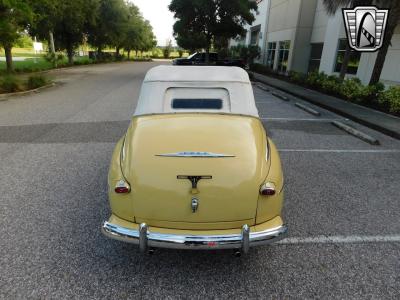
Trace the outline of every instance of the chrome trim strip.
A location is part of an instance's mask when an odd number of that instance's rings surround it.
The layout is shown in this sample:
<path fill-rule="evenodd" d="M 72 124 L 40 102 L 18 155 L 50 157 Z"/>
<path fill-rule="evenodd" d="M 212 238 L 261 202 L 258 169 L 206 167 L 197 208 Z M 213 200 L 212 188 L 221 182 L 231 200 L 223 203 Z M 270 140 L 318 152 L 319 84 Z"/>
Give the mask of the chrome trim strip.
<path fill-rule="evenodd" d="M 242 227 L 241 233 L 224 235 L 193 235 L 167 234 L 156 232 L 152 232 L 150 228 L 144 223 L 140 224 L 139 230 L 126 228 L 107 222 L 103 222 L 102 230 L 103 234 L 110 238 L 139 245 L 140 250 L 144 252 L 149 248 L 155 247 L 175 249 L 196 249 L 200 250 L 223 249 L 240 249 L 246 254 L 250 247 L 268 244 L 275 242 L 284 238 L 287 232 L 287 227 L 283 225 L 275 228 L 262 231 L 251 231 L 251 229 L 247 224 Z"/>
<path fill-rule="evenodd" d="M 156 154 L 155 156 L 166 157 L 196 157 L 215 158 L 234 157 L 236 157 L 234 155 L 226 154 L 222 154 L 207 152 L 186 151 L 185 151 L 181 152 L 173 153 L 160 154 Z"/>

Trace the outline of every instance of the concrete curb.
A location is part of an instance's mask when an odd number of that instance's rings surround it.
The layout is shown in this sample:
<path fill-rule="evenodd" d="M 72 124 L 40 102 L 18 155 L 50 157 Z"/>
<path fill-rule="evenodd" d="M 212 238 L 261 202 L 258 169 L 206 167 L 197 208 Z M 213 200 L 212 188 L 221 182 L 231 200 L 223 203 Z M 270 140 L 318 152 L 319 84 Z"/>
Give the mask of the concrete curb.
<path fill-rule="evenodd" d="M 294 96 L 330 111 L 345 117 L 365 126 L 397 139 L 400 140 L 400 132 L 394 128 L 387 127 L 381 124 L 374 122 L 363 116 L 359 116 L 348 112 L 327 103 L 323 103 L 320 101 L 313 100 L 312 97 L 308 97 L 302 93 L 291 90 L 290 87 L 285 88 L 281 85 L 288 84 L 306 90 L 308 90 L 305 88 L 292 83 L 286 83 L 285 81 L 260 74 L 252 72 L 249 72 L 253 74 L 253 80 L 257 81 L 283 91 Z M 385 113 L 352 103 L 348 103 L 349 106 L 358 107 L 364 111 L 369 111 L 377 116 L 381 116 L 384 118 L 387 116 L 394 120 L 400 119 L 394 116 L 385 114 Z M 345 102 L 344 100 L 323 94 L 320 95 L 327 98 L 336 99 L 335 101 Z M 310 91 L 318 95 L 319 92 L 312 90 Z M 259 77 L 267 77 L 268 80 L 263 80 L 265 79 Z M 278 83 L 282 81 L 282 84 Z M 277 83 L 273 82 L 276 81 Z"/>
<path fill-rule="evenodd" d="M 276 92 L 272 92 L 271 94 L 281 99 L 281 100 L 288 101 L 289 101 L 289 98 L 281 94 Z"/>
<path fill-rule="evenodd" d="M 256 86 L 257 87 L 264 91 L 269 92 L 270 92 L 270 89 L 266 87 L 259 84 L 255 84 Z"/>
<path fill-rule="evenodd" d="M 311 114 L 316 116 L 320 116 L 321 114 L 321 113 L 317 111 L 312 108 L 297 102 L 296 104 L 295 102 L 295 106 L 296 106 L 301 109 Z"/>
<path fill-rule="evenodd" d="M 331 124 L 340 129 L 364 141 L 373 145 L 380 145 L 380 141 L 375 138 L 360 131 L 341 122 L 335 121 L 334 120 Z"/>
<path fill-rule="evenodd" d="M 0 94 L 0 101 L 4 101 L 9 99 L 9 98 L 18 96 L 22 96 L 38 92 L 44 89 L 46 89 L 55 86 L 56 84 L 57 83 L 53 82 L 49 84 L 38 88 L 26 91 L 12 93 Z"/>

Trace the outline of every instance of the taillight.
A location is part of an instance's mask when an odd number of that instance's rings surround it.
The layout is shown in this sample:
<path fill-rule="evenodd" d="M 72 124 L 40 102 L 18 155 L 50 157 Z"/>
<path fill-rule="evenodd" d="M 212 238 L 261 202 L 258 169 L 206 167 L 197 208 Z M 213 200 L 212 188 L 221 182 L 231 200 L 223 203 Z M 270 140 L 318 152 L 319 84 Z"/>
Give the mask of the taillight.
<path fill-rule="evenodd" d="M 268 182 L 264 184 L 263 184 L 260 189 L 260 194 L 264 196 L 271 196 L 275 195 L 276 191 L 275 189 L 275 185 L 272 183 Z"/>
<path fill-rule="evenodd" d="M 129 193 L 130 191 L 130 187 L 128 183 L 123 180 L 120 180 L 115 187 L 114 191 L 117 193 L 121 194 L 125 193 Z"/>

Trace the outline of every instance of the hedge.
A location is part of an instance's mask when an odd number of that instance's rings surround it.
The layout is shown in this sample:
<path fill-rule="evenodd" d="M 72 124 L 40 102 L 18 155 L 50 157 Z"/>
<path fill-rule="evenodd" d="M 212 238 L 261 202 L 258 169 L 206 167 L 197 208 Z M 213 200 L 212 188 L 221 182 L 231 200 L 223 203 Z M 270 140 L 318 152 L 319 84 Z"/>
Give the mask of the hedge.
<path fill-rule="evenodd" d="M 366 86 L 362 84 L 358 78 L 350 78 L 342 81 L 337 76 L 331 75 L 329 76 L 322 72 L 320 73 L 316 71 L 305 74 L 293 71 L 290 71 L 287 76 L 281 75 L 262 64 L 250 64 L 250 70 L 259 73 L 276 77 L 328 94 L 355 103 L 371 107 L 400 116 L 400 86 L 395 86 L 385 90 L 385 86 L 381 83 Z"/>

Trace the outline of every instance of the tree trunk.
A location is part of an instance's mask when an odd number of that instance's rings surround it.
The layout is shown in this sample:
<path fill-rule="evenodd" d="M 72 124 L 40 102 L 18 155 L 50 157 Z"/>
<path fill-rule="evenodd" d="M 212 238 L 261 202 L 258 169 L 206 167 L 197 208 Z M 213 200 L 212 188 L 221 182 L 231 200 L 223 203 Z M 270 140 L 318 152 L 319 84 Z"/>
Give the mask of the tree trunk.
<path fill-rule="evenodd" d="M 382 47 L 379 51 L 377 57 L 375 61 L 374 68 L 370 80 L 369 85 L 372 85 L 378 83 L 383 69 L 386 57 L 394 32 L 399 20 L 400 16 L 400 4 L 394 4 L 396 5 L 389 13 L 387 26 Z"/>
<path fill-rule="evenodd" d="M 131 50 L 129 49 L 128 48 L 127 53 L 128 60 L 130 60 L 130 54 Z"/>
<path fill-rule="evenodd" d="M 52 31 L 49 31 L 49 40 L 50 52 L 53 56 L 54 57 L 53 62 L 53 66 L 56 67 L 57 67 L 57 60 L 55 50 L 54 38 L 53 33 Z"/>
<path fill-rule="evenodd" d="M 208 35 L 207 38 L 207 45 L 206 49 L 205 62 L 207 66 L 210 62 L 210 53 L 211 43 L 211 39 L 212 39 L 210 35 Z"/>
<path fill-rule="evenodd" d="M 12 55 L 12 47 L 10 46 L 6 46 L 4 47 L 5 53 L 7 69 L 8 74 L 9 73 L 13 72 L 13 68 Z"/>
<path fill-rule="evenodd" d="M 55 54 L 55 50 L 54 37 L 52 31 L 49 31 L 49 40 L 50 52 L 54 54 Z"/>
<path fill-rule="evenodd" d="M 120 46 L 116 47 L 116 57 L 119 57 L 120 51 L 120 47 L 118 47 Z"/>
<path fill-rule="evenodd" d="M 210 43 L 208 43 L 206 48 L 205 59 L 205 63 L 207 66 L 210 62 L 210 50 L 211 46 Z"/>
<path fill-rule="evenodd" d="M 73 62 L 74 53 L 73 49 L 70 45 L 67 49 L 68 60 L 68 64 L 71 65 L 72 65 L 74 61 Z"/>
<path fill-rule="evenodd" d="M 341 66 L 339 78 L 343 81 L 345 78 L 346 72 L 347 74 L 349 60 L 350 60 L 351 49 L 348 43 L 347 43 L 345 52 L 342 63 L 342 66 Z"/>

